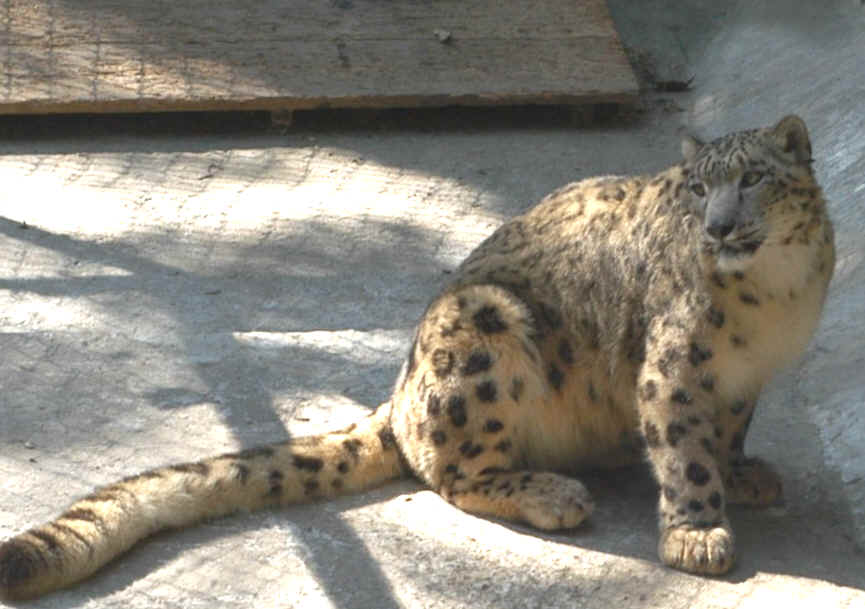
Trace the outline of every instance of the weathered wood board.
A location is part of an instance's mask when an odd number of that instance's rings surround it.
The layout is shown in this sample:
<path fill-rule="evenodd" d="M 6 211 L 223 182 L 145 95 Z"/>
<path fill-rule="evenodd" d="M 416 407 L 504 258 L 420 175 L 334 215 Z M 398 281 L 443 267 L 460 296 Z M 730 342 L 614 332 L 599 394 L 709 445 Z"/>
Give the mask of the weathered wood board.
<path fill-rule="evenodd" d="M 0 113 L 111 112 L 207 109 L 304 109 L 326 107 L 394 107 L 536 103 L 622 102 L 633 98 L 638 88 L 603 0 L 541 0 L 528 4 L 495 0 L 257 0 L 253 2 L 201 0 L 6 0 L 0 13 Z"/>

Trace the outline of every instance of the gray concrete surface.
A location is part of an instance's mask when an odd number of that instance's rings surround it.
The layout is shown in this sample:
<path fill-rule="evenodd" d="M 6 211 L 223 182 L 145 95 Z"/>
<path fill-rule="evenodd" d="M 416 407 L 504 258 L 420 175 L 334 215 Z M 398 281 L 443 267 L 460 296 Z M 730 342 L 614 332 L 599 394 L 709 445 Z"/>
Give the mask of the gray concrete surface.
<path fill-rule="evenodd" d="M 388 114 L 367 128 L 341 115 L 315 115 L 287 134 L 266 133 L 247 123 L 176 124 L 152 119 L 86 124 L 53 120 L 0 125 L 0 346 L 0 538 L 49 517 L 90 488 L 141 469 L 331 427 L 360 416 L 387 394 L 416 319 L 449 270 L 496 225 L 564 182 L 593 174 L 653 171 L 676 159 L 682 127 L 708 135 L 772 122 L 788 111 L 801 114 L 811 128 L 816 164 L 837 225 L 839 258 L 824 321 L 803 363 L 779 377 L 762 401 L 748 449 L 775 462 L 786 479 L 786 503 L 765 511 L 732 510 L 742 560 L 730 577 L 698 578 L 662 568 L 655 559 L 655 487 L 644 470 L 585 478 L 599 505 L 588 527 L 552 536 L 463 514 L 411 481 L 329 503 L 226 519 L 151 540 L 80 587 L 31 603 L 33 607 L 320 607 L 389 609 L 399 607 L 613 607 L 638 608 L 865 607 L 865 335 L 865 208 L 865 9 L 854 1 L 729 3 L 615 0 L 610 5 L 625 42 L 662 81 L 680 73 L 696 77 L 690 93 L 647 95 L 644 111 L 606 124 L 576 128 L 553 110 L 421 113 L 396 121 Z"/>

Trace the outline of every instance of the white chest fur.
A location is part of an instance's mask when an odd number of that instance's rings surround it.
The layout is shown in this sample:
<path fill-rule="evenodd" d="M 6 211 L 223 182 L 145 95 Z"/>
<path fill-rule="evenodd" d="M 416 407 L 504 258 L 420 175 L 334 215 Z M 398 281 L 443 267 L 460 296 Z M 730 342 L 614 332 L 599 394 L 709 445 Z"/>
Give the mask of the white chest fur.
<path fill-rule="evenodd" d="M 725 311 L 726 326 L 716 337 L 716 355 L 721 378 L 720 389 L 727 399 L 734 399 L 757 392 L 775 371 L 794 362 L 805 350 L 818 324 L 831 271 L 819 267 L 835 262 L 829 254 L 821 258 L 820 248 L 793 247 L 788 250 L 776 250 L 767 255 L 757 257 L 749 269 L 740 275 L 727 275 L 724 279 L 725 287 L 714 290 L 715 305 Z"/>

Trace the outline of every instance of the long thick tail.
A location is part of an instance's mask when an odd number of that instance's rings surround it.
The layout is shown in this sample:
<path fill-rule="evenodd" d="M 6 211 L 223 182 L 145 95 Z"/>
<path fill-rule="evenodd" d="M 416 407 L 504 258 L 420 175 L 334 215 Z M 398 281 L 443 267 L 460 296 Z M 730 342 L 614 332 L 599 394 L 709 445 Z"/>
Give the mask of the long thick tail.
<path fill-rule="evenodd" d="M 127 478 L 98 490 L 74 503 L 55 520 L 24 532 L 0 544 L 0 600 L 16 600 L 35 597 L 82 580 L 141 540 L 161 530 L 182 527 L 242 510 L 253 510 L 315 500 L 367 489 L 406 473 L 389 425 L 390 403 L 385 403 L 369 417 L 343 430 L 219 456 L 201 461 L 164 467 Z"/>

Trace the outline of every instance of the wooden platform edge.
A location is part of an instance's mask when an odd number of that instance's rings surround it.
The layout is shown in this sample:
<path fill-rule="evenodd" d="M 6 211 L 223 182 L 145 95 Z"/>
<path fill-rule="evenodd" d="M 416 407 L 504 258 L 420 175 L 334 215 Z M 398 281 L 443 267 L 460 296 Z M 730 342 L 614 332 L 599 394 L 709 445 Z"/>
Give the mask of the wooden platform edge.
<path fill-rule="evenodd" d="M 201 99 L 175 98 L 150 98 L 99 100 L 88 99 L 65 101 L 38 100 L 8 103 L 0 102 L 0 115 L 86 114 L 179 112 L 188 111 L 283 111 L 360 108 L 369 109 L 465 106 L 571 105 L 623 104 L 628 105 L 636 103 L 639 93 L 635 80 L 633 89 L 605 93 L 572 95 L 559 93 L 543 94 L 514 94 L 490 96 L 474 95 L 450 96 L 446 95 L 390 96 L 305 98 L 289 97 L 261 97 L 246 99 L 205 98 Z"/>

